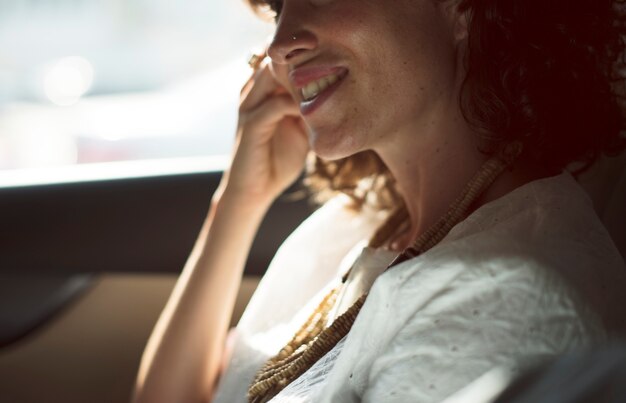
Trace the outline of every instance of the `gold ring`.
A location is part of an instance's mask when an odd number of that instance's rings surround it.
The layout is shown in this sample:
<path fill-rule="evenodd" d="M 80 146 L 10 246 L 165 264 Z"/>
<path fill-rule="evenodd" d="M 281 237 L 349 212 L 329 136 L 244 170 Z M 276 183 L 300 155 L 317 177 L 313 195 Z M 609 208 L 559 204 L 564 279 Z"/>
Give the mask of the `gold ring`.
<path fill-rule="evenodd" d="M 254 53 L 249 57 L 248 64 L 254 70 L 258 69 L 261 63 L 264 59 L 265 58 L 265 54 L 261 55 Z"/>

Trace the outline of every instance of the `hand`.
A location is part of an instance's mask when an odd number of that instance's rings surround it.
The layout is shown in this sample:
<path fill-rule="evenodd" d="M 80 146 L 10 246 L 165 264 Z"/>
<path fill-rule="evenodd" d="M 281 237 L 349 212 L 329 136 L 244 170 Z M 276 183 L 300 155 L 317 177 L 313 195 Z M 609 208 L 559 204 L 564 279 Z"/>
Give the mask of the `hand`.
<path fill-rule="evenodd" d="M 230 168 L 224 177 L 223 187 L 225 192 L 254 203 L 270 203 L 284 191 L 299 175 L 303 169 L 306 155 L 309 149 L 306 129 L 297 104 L 284 87 L 277 82 L 268 64 L 261 66 L 244 86 L 242 90 L 234 154 Z"/>

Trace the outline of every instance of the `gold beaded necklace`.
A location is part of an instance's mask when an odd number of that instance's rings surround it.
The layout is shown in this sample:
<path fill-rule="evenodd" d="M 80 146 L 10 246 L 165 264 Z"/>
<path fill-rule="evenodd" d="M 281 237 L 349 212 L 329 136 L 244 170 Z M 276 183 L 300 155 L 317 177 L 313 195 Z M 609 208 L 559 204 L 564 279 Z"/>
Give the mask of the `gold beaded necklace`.
<path fill-rule="evenodd" d="M 323 300 L 292 339 L 278 354 L 271 358 L 267 362 L 257 373 L 248 391 L 248 402 L 253 403 L 264 403 L 270 400 L 284 388 L 304 373 L 335 346 L 350 330 L 367 297 L 367 293 L 363 294 L 347 311 L 335 319 L 331 325 L 326 327 L 328 316 L 337 298 L 341 285 L 331 291 Z M 470 207 L 505 169 L 512 164 L 522 151 L 521 143 L 513 143 L 503 148 L 501 152 L 484 163 L 446 213 L 434 225 L 394 259 L 388 266 L 385 271 L 428 250 L 440 242 L 456 224 L 465 218 Z M 392 214 L 370 239 L 369 246 L 374 248 L 382 246 L 400 223 L 407 219 L 408 214 L 405 208 L 401 208 Z M 344 284 L 347 279 L 347 274 L 343 276 Z"/>

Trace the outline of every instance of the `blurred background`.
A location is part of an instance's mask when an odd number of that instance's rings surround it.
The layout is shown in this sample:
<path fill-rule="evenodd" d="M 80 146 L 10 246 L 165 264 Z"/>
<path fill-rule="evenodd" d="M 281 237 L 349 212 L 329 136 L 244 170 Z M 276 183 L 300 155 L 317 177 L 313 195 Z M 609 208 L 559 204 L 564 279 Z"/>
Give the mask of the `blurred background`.
<path fill-rule="evenodd" d="M 108 403 L 129 401 L 143 348 L 187 258 L 227 162 L 234 136 L 240 88 L 251 73 L 247 61 L 252 51 L 262 49 L 274 27 L 256 18 L 242 0 L 0 0 L 0 255 L 0 403 Z M 236 321 L 278 245 L 309 212 L 306 201 L 283 203 L 271 210 L 251 251 L 232 323 Z"/>
<path fill-rule="evenodd" d="M 261 21 L 245 6 L 244 1 L 193 0 L 1 0 L 0 5 L 0 174 L 45 171 L 59 167 L 118 161 L 132 161 L 224 155 L 229 152 L 233 140 L 239 89 L 250 72 L 246 62 L 252 49 L 262 47 L 272 30 L 271 24 Z"/>

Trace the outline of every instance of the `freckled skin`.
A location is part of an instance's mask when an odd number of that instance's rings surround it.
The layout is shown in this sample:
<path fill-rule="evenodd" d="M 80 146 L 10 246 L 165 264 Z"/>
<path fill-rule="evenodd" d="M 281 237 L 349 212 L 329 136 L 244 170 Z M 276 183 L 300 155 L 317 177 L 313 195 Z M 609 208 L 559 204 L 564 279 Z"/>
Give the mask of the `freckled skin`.
<path fill-rule="evenodd" d="M 391 141 L 406 141 L 407 137 L 428 136 L 427 132 L 421 133 L 420 128 L 429 126 L 433 116 L 440 117 L 449 103 L 458 101 L 454 95 L 456 82 L 455 60 L 455 45 L 449 20 L 439 3 L 431 0 L 394 0 L 393 6 L 382 0 L 332 0 L 320 1 L 286 0 L 277 27 L 277 37 L 305 30 L 317 39 L 316 49 L 310 49 L 306 57 L 298 60 L 302 65 L 330 64 L 349 68 L 349 74 L 334 94 L 316 112 L 304 118 L 310 133 L 310 145 L 317 154 L 328 159 L 342 158 L 367 149 L 376 150 Z M 277 78 L 290 89 L 286 75 L 290 68 L 274 60 Z"/>
<path fill-rule="evenodd" d="M 458 9 L 459 0 L 284 0 L 274 39 L 268 51 L 276 78 L 299 103 L 300 93 L 288 80 L 289 71 L 302 67 L 339 67 L 347 69 L 348 74 L 318 108 L 302 117 L 308 129 L 311 149 L 323 159 L 338 159 L 366 150 L 373 150 L 388 168 L 409 211 L 411 226 L 397 243 L 399 248 L 406 247 L 439 219 L 486 160 L 486 156 L 478 151 L 478 136 L 464 118 L 459 103 L 460 88 L 465 77 L 465 57 L 467 49 L 467 14 Z M 523 169 L 519 175 L 502 174 L 476 205 L 492 200 L 533 179 L 536 174 Z"/>

